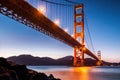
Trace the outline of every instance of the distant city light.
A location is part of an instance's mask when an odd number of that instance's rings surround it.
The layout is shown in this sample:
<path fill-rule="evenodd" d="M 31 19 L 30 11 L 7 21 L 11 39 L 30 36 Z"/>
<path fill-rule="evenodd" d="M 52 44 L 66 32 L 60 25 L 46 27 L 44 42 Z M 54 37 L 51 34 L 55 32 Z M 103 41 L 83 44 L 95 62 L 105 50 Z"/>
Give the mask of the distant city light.
<path fill-rule="evenodd" d="M 46 10 L 45 7 L 41 6 L 38 6 L 37 8 L 40 13 L 45 14 Z"/>
<path fill-rule="evenodd" d="M 61 24 L 60 23 L 59 19 L 57 19 L 53 22 L 57 25 Z"/>

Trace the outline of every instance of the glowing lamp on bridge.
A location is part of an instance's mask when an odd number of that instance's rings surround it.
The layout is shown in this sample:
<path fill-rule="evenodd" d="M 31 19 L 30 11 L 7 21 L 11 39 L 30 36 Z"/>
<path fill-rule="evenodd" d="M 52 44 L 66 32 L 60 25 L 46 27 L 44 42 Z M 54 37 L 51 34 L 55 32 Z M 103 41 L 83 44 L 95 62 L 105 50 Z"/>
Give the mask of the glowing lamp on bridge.
<path fill-rule="evenodd" d="M 80 49 L 76 49 L 76 52 L 80 51 L 78 50 Z"/>
<path fill-rule="evenodd" d="M 84 46 L 83 48 L 84 52 L 86 49 Z"/>
<path fill-rule="evenodd" d="M 60 23 L 59 19 L 57 19 L 53 22 L 57 25 L 61 24 Z"/>
<path fill-rule="evenodd" d="M 73 36 L 75 35 L 71 34 L 72 37 L 75 37 Z"/>
<path fill-rule="evenodd" d="M 40 13 L 45 14 L 46 11 L 45 8 L 46 7 L 40 6 L 37 8 Z"/>
<path fill-rule="evenodd" d="M 68 33 L 68 29 L 66 28 L 64 31 Z"/>

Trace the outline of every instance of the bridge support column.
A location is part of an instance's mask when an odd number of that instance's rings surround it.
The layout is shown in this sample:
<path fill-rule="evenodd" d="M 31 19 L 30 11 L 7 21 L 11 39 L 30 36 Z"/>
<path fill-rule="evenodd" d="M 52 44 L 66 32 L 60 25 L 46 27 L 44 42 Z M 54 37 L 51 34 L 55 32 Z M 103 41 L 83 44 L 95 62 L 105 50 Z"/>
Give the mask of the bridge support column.
<path fill-rule="evenodd" d="M 74 67 L 76 67 L 84 66 L 84 48 L 82 47 L 80 48 L 74 48 L 74 65 L 73 63 Z"/>
<path fill-rule="evenodd" d="M 101 61 L 97 61 L 96 65 L 99 66 L 101 66 Z"/>
<path fill-rule="evenodd" d="M 101 51 L 97 51 L 99 52 L 97 53 L 99 61 L 97 61 L 96 65 L 99 66 L 103 65 L 102 64 L 101 59 Z"/>
<path fill-rule="evenodd" d="M 81 4 L 74 7 L 74 39 L 78 40 L 82 45 L 78 48 L 79 47 L 75 47 L 74 50 L 74 66 L 80 67 L 78 66 L 84 66 L 84 49 L 83 51 L 84 45 L 84 9 L 83 11 L 84 7 L 83 4 Z"/>

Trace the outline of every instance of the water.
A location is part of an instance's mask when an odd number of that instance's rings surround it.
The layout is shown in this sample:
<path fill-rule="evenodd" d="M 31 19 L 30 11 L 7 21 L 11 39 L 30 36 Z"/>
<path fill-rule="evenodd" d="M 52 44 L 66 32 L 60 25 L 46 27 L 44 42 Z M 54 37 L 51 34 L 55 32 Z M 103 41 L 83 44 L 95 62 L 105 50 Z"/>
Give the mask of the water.
<path fill-rule="evenodd" d="M 120 80 L 120 67 L 76 67 L 60 66 L 27 66 L 28 68 L 34 70 L 38 72 L 43 72 L 47 74 L 47 75 L 52 74 L 57 78 L 59 78 L 63 80 Z"/>

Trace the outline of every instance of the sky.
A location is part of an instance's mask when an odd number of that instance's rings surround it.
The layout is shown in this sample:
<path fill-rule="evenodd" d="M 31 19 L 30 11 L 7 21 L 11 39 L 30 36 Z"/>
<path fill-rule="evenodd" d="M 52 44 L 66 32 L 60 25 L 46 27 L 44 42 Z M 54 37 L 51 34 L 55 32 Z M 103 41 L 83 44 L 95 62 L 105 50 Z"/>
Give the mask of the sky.
<path fill-rule="evenodd" d="M 49 57 L 56 58 L 54 59 L 70 55 L 73 55 L 73 48 L 61 42 L 56 40 L 37 31 L 20 23 L 1 14 L 0 15 L 0 56 L 4 57 L 15 56 L 23 54 L 30 54 L 34 56 L 44 57 L 48 56 Z M 120 34 L 120 22 L 119 24 L 120 18 L 120 1 L 118 0 L 72 0 L 76 2 L 84 3 L 84 9 L 87 22 L 89 30 L 91 34 L 92 41 L 94 46 L 94 51 L 97 53 L 100 49 L 101 53 L 102 59 L 106 61 L 113 62 L 120 62 Z M 68 10 L 70 12 L 66 13 L 65 11 L 65 7 L 61 7 L 63 8 L 60 8 L 60 12 L 55 13 L 50 10 L 47 11 L 46 16 L 48 16 L 53 22 L 56 18 L 55 17 L 59 18 L 60 20 L 60 27 L 63 29 L 67 28 L 65 27 L 67 26 L 70 36 L 73 32 L 73 13 L 74 11 L 71 6 L 70 8 L 69 6 Z M 36 0 L 28 0 L 29 3 L 35 7 L 39 3 L 34 1 Z M 85 33 L 87 37 L 88 35 L 88 33 L 86 29 Z M 51 0 L 54 1 L 58 2 L 61 0 Z M 67 13 L 68 14 L 67 17 L 67 20 L 65 17 Z M 65 3 L 64 1 L 60 3 Z M 56 9 L 58 8 L 54 8 L 52 9 Z M 85 22 L 85 26 L 86 28 L 86 24 Z M 49 13 L 52 12 L 52 14 Z M 59 16 L 59 17 L 56 16 L 60 15 Z M 67 23 L 65 22 L 66 20 L 67 22 Z M 89 39 L 88 42 L 90 42 Z"/>

